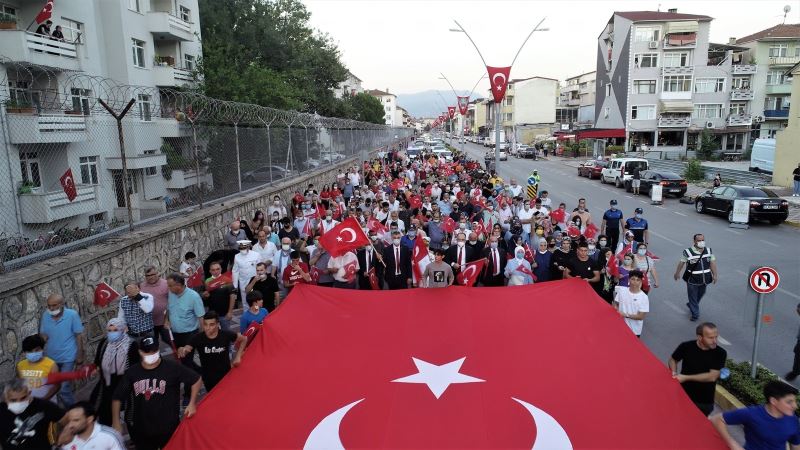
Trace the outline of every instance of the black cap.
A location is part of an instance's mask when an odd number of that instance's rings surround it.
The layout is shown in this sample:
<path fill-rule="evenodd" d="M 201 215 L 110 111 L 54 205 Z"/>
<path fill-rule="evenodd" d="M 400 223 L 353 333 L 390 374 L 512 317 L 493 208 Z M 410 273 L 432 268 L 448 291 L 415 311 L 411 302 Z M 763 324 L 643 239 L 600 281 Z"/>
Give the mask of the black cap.
<path fill-rule="evenodd" d="M 139 342 L 139 349 L 146 353 L 151 353 L 159 350 L 159 346 L 153 337 L 148 336 L 143 338 Z"/>
<path fill-rule="evenodd" d="M 615 199 L 613 199 L 610 201 L 610 205 L 617 205 L 618 203 L 619 202 Z"/>
<path fill-rule="evenodd" d="M 635 210 L 635 213 L 643 213 L 643 209 L 641 207 L 637 207 Z"/>

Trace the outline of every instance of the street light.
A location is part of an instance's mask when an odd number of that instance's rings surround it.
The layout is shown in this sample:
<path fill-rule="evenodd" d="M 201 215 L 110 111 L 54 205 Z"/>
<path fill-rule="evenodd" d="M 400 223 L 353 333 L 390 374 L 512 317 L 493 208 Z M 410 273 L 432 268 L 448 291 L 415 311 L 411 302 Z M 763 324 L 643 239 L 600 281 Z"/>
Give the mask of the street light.
<path fill-rule="evenodd" d="M 498 172 L 500 137 L 500 102 L 496 102 L 495 121 L 495 148 L 494 155 L 495 171 Z M 549 28 L 539 28 L 546 18 L 545 17 L 534 27 L 522 43 L 515 55 L 510 66 L 511 68 L 522 50 L 522 49 L 535 31 L 549 31 Z M 481 59 L 485 67 L 489 67 L 484 58 L 474 41 L 461 24 L 454 20 L 454 23 L 457 25 L 458 29 L 451 28 L 450 31 L 463 33 L 467 36 Z M 505 80 L 506 85 L 509 80 Z"/>
<path fill-rule="evenodd" d="M 456 97 L 457 101 L 457 105 L 460 110 L 460 105 L 458 105 L 458 101 L 459 97 L 460 97 L 447 77 L 442 73 L 439 74 L 441 75 L 438 79 L 446 81 L 450 87 Z M 486 74 L 482 74 L 478 81 L 475 84 L 470 92 L 467 97 L 468 102 L 471 97 L 475 89 L 482 79 L 486 78 L 487 76 Z M 461 146 L 462 154 L 464 151 L 464 135 L 463 122 L 460 127 L 461 142 Z M 451 129 L 452 132 L 452 126 Z"/>

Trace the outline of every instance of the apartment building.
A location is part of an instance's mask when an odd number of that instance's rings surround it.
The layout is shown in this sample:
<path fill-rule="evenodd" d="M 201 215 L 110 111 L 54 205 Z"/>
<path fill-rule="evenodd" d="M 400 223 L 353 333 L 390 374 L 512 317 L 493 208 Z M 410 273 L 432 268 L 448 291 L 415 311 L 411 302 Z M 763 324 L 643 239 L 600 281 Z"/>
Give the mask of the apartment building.
<path fill-rule="evenodd" d="M 754 123 L 752 83 L 759 67 L 741 58 L 745 48 L 729 44 L 709 43 L 709 30 L 712 18 L 704 15 L 683 14 L 670 9 L 666 12 L 641 11 L 615 12 L 598 38 L 597 57 L 595 117 L 596 137 L 625 136 L 628 151 L 644 149 L 660 151 L 663 157 L 676 157 L 696 148 L 702 131 L 707 129 L 722 152 L 740 153 L 748 148 L 751 138 L 751 127 Z"/>
<path fill-rule="evenodd" d="M 412 119 L 410 115 L 406 109 L 398 105 L 395 112 L 395 118 L 394 123 L 395 121 L 396 126 L 411 127 L 412 125 Z"/>
<path fill-rule="evenodd" d="M 747 49 L 742 55 L 744 61 L 756 65 L 758 69 L 752 80 L 753 84 L 750 88 L 753 93 L 752 110 L 754 114 L 763 117 L 763 122 L 759 124 L 754 137 L 767 138 L 774 138 L 778 132 L 787 127 L 791 96 L 791 80 L 786 71 L 800 61 L 800 24 L 781 24 L 736 40 L 736 45 Z"/>
<path fill-rule="evenodd" d="M 176 120 L 168 101 L 161 98 L 162 89 L 194 84 L 196 65 L 201 56 L 200 31 L 197 0 L 91 0 L 55 2 L 52 14 L 53 27 L 60 25 L 66 38 L 62 43 L 25 30 L 42 7 L 42 3 L 19 0 L 0 0 L 0 10 L 16 19 L 16 28 L 0 30 L 0 78 L 6 80 L 0 97 L 8 99 L 0 110 L 0 124 L 4 130 L 0 146 L 0 200 L 5 214 L 0 215 L 0 230 L 9 233 L 33 234 L 63 226 L 87 228 L 96 220 L 126 219 L 126 203 L 116 123 L 95 100 L 122 85 L 144 86 L 126 119 L 125 136 L 130 200 L 135 220 L 165 212 L 168 198 L 179 196 L 186 187 L 214 183 L 210 174 L 192 169 L 163 171 L 167 158 L 165 148 L 190 158 L 193 150 L 188 128 Z M 69 201 L 58 179 L 70 168 L 75 178 L 77 197 Z"/>
<path fill-rule="evenodd" d="M 593 71 L 577 76 L 578 87 L 579 103 L 577 121 L 577 129 L 591 128 L 594 123 L 594 118 L 596 82 L 596 72 Z"/>
<path fill-rule="evenodd" d="M 535 76 L 526 78 L 514 79 L 509 85 L 513 85 L 513 98 L 509 99 L 513 102 L 513 126 L 506 131 L 506 139 L 511 142 L 531 143 L 537 135 L 550 133 L 557 116 L 558 80 Z M 505 99 L 509 100 L 508 92 Z"/>
<path fill-rule="evenodd" d="M 563 84 L 559 84 L 558 89 L 558 103 L 556 107 L 556 116 L 555 121 L 557 129 L 565 131 L 577 128 L 578 112 L 580 104 L 579 85 L 578 81 L 579 77 L 573 77 L 565 80 Z"/>
<path fill-rule="evenodd" d="M 348 71 L 346 80 L 340 83 L 335 90 L 334 94 L 336 98 L 341 98 L 345 96 L 353 96 L 364 91 L 362 84 L 362 80 L 355 76 L 352 72 Z"/>
<path fill-rule="evenodd" d="M 401 126 L 401 123 L 397 123 L 397 99 L 396 95 L 389 93 L 388 88 L 384 91 L 374 89 L 365 91 L 370 95 L 378 99 L 384 107 L 385 115 L 384 117 L 386 125 L 393 126 Z"/>

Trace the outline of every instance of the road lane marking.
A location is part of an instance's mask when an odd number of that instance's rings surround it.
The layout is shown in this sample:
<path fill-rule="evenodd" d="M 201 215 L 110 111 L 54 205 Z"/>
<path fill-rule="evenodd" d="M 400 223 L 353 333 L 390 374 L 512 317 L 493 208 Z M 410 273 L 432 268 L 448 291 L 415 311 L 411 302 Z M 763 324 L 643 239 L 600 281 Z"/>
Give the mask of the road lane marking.
<path fill-rule="evenodd" d="M 782 292 L 784 294 L 794 298 L 798 300 L 800 300 L 800 295 L 796 294 L 792 292 L 788 291 L 781 287 L 778 287 L 777 290 L 778 291 Z M 750 274 L 740 270 L 736 270 L 736 272 L 746 277 L 750 277 Z"/>
<path fill-rule="evenodd" d="M 650 230 L 650 233 L 677 246 L 682 247 L 686 246 L 682 243 L 669 238 L 659 233 Z"/>
<path fill-rule="evenodd" d="M 699 221 L 705 224 L 711 225 L 711 222 L 703 219 L 699 219 Z"/>
<path fill-rule="evenodd" d="M 780 247 L 779 245 L 769 241 L 763 240 L 759 240 L 759 242 L 778 248 Z"/>
<path fill-rule="evenodd" d="M 735 230 L 729 229 L 731 228 L 726 228 L 726 231 L 728 231 L 735 234 L 739 235 L 743 234 L 740 232 Z"/>
<path fill-rule="evenodd" d="M 680 307 L 669 301 L 664 301 L 663 304 L 664 304 L 673 310 L 680 314 L 684 314 L 688 313 L 688 310 L 682 310 Z"/>
<path fill-rule="evenodd" d="M 673 213 L 684 217 L 688 217 L 687 215 L 677 211 L 673 211 Z"/>
<path fill-rule="evenodd" d="M 633 197 L 629 195 L 625 195 L 626 198 L 633 199 Z"/>

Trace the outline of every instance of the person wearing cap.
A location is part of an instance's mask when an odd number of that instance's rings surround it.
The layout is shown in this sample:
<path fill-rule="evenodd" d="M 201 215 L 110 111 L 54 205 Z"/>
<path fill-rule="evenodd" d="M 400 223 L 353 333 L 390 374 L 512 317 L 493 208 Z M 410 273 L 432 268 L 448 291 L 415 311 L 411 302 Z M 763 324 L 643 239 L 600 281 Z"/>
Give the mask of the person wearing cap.
<path fill-rule="evenodd" d="M 625 229 L 629 230 L 633 232 L 635 241 L 641 243 L 649 243 L 649 232 L 647 220 L 643 218 L 643 210 L 640 206 L 635 209 L 635 214 L 633 218 L 628 218 L 625 223 Z"/>
<path fill-rule="evenodd" d="M 140 362 L 129 367 L 113 394 L 112 409 L 112 427 L 121 433 L 120 411 L 126 410 L 125 419 L 130 437 L 137 449 L 155 449 L 165 447 L 180 422 L 180 393 L 182 384 L 190 388 L 190 395 L 185 400 L 186 406 L 184 417 L 192 417 L 196 412 L 197 397 L 201 386 L 200 376 L 192 370 L 170 359 L 161 359 L 159 348 L 153 337 L 145 337 L 139 343 Z"/>
<path fill-rule="evenodd" d="M 621 255 L 625 255 L 634 253 L 637 246 L 634 235 L 633 231 L 627 230 L 624 236 L 623 241 L 619 242 L 615 250 L 615 254 L 619 258 L 621 258 Z"/>
<path fill-rule="evenodd" d="M 608 240 L 608 247 L 612 249 L 616 249 L 622 229 L 623 221 L 623 212 L 617 208 L 618 203 L 616 199 L 612 199 L 610 202 L 610 208 L 604 212 L 601 226 L 600 233 L 606 236 Z"/>
<path fill-rule="evenodd" d="M 249 282 L 256 274 L 256 265 L 260 262 L 261 258 L 259 253 L 251 250 L 252 243 L 248 240 L 242 240 L 238 242 L 239 249 L 239 253 L 235 255 L 232 273 L 232 279 L 235 287 L 238 287 L 241 299 L 246 299 L 246 287 Z"/>
<path fill-rule="evenodd" d="M 445 252 L 441 249 L 433 249 L 434 261 L 429 263 L 426 267 L 422 275 L 423 280 L 422 287 L 429 288 L 442 288 L 450 286 L 453 284 L 455 278 L 451 267 L 443 261 L 443 259 Z"/>

